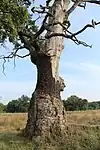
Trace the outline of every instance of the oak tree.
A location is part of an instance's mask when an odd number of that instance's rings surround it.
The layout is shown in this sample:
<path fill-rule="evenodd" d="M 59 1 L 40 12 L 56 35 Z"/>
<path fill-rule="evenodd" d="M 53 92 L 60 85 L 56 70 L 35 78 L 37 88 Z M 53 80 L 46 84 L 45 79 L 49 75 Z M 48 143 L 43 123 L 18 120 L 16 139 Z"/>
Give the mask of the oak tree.
<path fill-rule="evenodd" d="M 14 44 L 14 48 L 10 54 L 6 56 L 1 55 L 0 59 L 3 59 L 3 69 L 7 59 L 10 59 L 18 57 L 23 58 L 29 56 L 32 63 L 36 66 L 37 70 L 37 82 L 35 90 L 32 95 L 29 108 L 28 115 L 27 126 L 26 124 L 25 133 L 31 140 L 33 136 L 38 136 L 47 134 L 52 133 L 52 129 L 57 125 L 63 131 L 67 123 L 66 120 L 66 116 L 62 101 L 61 100 L 60 92 L 63 91 L 65 86 L 64 81 L 59 75 L 58 69 L 59 67 L 59 62 L 61 54 L 64 48 L 64 38 L 69 39 L 78 45 L 82 45 L 88 47 L 92 47 L 85 42 L 79 40 L 77 36 L 88 28 L 95 28 L 95 26 L 100 24 L 100 22 L 93 21 L 89 24 L 85 25 L 82 29 L 73 33 L 70 31 L 70 27 L 71 23 L 69 19 L 70 14 L 73 13 L 76 8 L 81 7 L 82 9 L 86 9 L 87 3 L 91 4 L 100 5 L 100 0 L 46 0 L 45 5 L 42 5 L 42 1 L 40 6 L 34 6 L 34 0 L 0 0 L 0 43 L 3 45 L 7 39 Z M 19 55 L 19 51 L 27 49 L 28 54 L 24 55 Z M 37 26 L 37 20 L 42 20 L 42 24 Z M 34 14 L 38 14 L 38 18 L 34 17 Z"/>

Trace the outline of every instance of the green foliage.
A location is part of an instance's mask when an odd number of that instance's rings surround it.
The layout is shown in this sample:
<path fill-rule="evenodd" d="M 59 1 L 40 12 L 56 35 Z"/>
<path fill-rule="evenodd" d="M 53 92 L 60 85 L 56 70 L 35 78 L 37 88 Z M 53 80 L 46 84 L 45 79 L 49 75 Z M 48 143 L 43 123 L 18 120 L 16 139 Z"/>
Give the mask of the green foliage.
<path fill-rule="evenodd" d="M 34 144 L 28 141 L 24 138 L 21 137 L 14 133 L 0 133 L 0 150 L 32 150 L 33 145 Z"/>
<path fill-rule="evenodd" d="M 88 110 L 89 109 L 93 110 L 100 109 L 100 106 L 98 102 L 89 102 L 88 106 Z"/>
<path fill-rule="evenodd" d="M 94 102 L 88 102 L 88 100 L 87 99 L 83 99 L 78 97 L 74 95 L 71 96 L 66 99 L 68 100 L 64 100 L 63 103 L 66 110 L 69 111 L 84 110 L 95 110 L 100 109 L 100 101 Z"/>
<path fill-rule="evenodd" d="M 0 0 L 0 43 L 2 43 L 8 38 L 10 42 L 13 42 L 14 43 L 18 36 L 18 32 L 23 30 L 25 27 L 25 26 L 28 22 L 28 18 L 29 16 L 27 8 L 25 6 L 25 1 L 21 0 Z"/>
<path fill-rule="evenodd" d="M 0 113 L 3 113 L 5 109 L 5 104 L 4 106 L 1 102 L 0 105 Z"/>
<path fill-rule="evenodd" d="M 88 107 L 88 101 L 85 99 L 80 98 L 74 95 L 70 96 L 66 101 L 62 101 L 64 102 L 65 109 L 68 111 L 81 110 L 86 110 Z"/>
<path fill-rule="evenodd" d="M 100 148 L 100 141 L 99 143 L 100 137 L 100 133 L 99 135 L 100 128 L 96 129 L 97 128 L 92 128 L 88 126 L 86 129 L 81 129 L 83 128 L 79 127 L 76 129 L 75 130 L 73 126 L 73 130 L 71 127 L 70 130 L 68 133 L 68 137 L 67 141 L 68 139 L 66 146 L 67 144 L 67 150 L 99 150 Z"/>
<path fill-rule="evenodd" d="M 14 113 L 17 112 L 27 112 L 28 110 L 30 98 L 27 96 L 23 96 L 25 95 L 21 96 L 21 98 L 16 99 L 18 100 L 13 100 L 8 103 L 6 108 L 6 112 Z"/>

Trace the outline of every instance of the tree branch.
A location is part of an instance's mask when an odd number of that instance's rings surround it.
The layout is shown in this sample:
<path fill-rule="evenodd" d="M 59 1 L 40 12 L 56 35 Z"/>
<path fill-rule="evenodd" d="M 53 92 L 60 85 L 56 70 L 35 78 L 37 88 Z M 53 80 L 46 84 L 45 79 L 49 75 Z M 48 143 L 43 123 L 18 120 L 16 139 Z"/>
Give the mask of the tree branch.
<path fill-rule="evenodd" d="M 33 7 L 31 10 L 33 13 L 45 14 L 49 14 L 47 15 L 52 17 L 53 16 L 52 13 L 51 13 L 45 9 L 47 9 L 47 7 L 44 7 L 40 5 L 41 10 L 38 10 Z"/>
<path fill-rule="evenodd" d="M 46 3 L 47 8 L 48 7 L 50 2 L 51 2 L 51 0 L 47 0 Z"/>
<path fill-rule="evenodd" d="M 42 23 L 42 25 L 39 30 L 40 31 L 37 31 L 36 35 L 35 33 L 35 38 L 36 38 L 41 34 L 43 33 L 45 29 L 45 25 L 48 17 L 48 15 L 46 15 Z"/>
<path fill-rule="evenodd" d="M 86 42 L 78 40 L 76 37 L 71 37 L 71 35 L 69 39 L 71 39 L 74 43 L 78 45 L 82 45 L 86 47 L 92 48 L 92 45 L 87 44 Z"/>
<path fill-rule="evenodd" d="M 100 0 L 84 0 L 82 1 L 94 4 L 100 5 Z"/>
<path fill-rule="evenodd" d="M 48 34 L 44 37 L 48 39 L 50 38 L 58 36 L 62 36 L 71 40 L 78 45 L 82 45 L 86 47 L 90 47 L 90 48 L 93 46 L 86 44 L 88 43 L 78 40 L 76 36 L 80 34 L 86 30 L 86 29 L 90 27 L 95 28 L 96 25 L 100 25 L 100 22 L 96 22 L 93 20 L 92 19 L 92 24 L 88 24 L 86 25 L 80 30 L 74 33 L 70 32 L 67 28 L 68 27 L 64 26 L 64 24 L 60 22 L 56 22 L 52 24 L 54 25 L 57 25 L 58 24 L 62 26 L 65 31 L 65 35 L 64 33 L 52 33 L 48 35 Z M 47 25 L 50 26 L 51 24 Z"/>
<path fill-rule="evenodd" d="M 95 28 L 96 25 L 100 25 L 100 22 L 96 22 L 93 20 L 92 19 L 92 24 L 88 24 L 80 30 L 77 32 L 72 34 L 72 38 L 73 37 L 81 33 L 86 30 L 86 29 L 90 27 Z"/>
<path fill-rule="evenodd" d="M 86 47 L 90 47 L 91 49 L 92 46 L 87 44 L 87 43 L 84 42 L 79 40 L 74 36 L 62 33 L 53 33 L 49 35 L 44 36 L 46 37 L 44 38 L 50 39 L 48 38 L 59 36 L 61 36 L 71 40 L 76 44 L 78 45 L 82 45 Z"/>
<path fill-rule="evenodd" d="M 4 76 L 5 74 L 4 70 L 5 72 L 5 64 L 7 60 L 10 61 L 8 60 L 14 58 L 14 68 L 15 66 L 15 59 L 16 57 L 23 58 L 30 56 L 30 53 L 27 54 L 22 56 L 16 53 L 20 50 L 18 49 L 23 49 L 25 47 L 21 47 L 17 48 L 14 52 L 12 52 L 7 56 L 1 55 L 0 58 L 1 59 L 3 60 L 3 65 L 2 63 L 3 71 Z"/>
<path fill-rule="evenodd" d="M 80 3 L 81 0 L 76 0 L 72 6 L 67 12 L 68 16 L 73 12 Z"/>
<path fill-rule="evenodd" d="M 100 5 L 100 0 L 72 0 L 73 4 L 74 3 L 71 8 L 67 11 L 68 16 L 69 15 L 75 10 L 77 6 L 83 7 L 85 10 L 86 4 L 86 3 L 90 3 Z M 81 4 L 84 3 L 84 5 Z"/>

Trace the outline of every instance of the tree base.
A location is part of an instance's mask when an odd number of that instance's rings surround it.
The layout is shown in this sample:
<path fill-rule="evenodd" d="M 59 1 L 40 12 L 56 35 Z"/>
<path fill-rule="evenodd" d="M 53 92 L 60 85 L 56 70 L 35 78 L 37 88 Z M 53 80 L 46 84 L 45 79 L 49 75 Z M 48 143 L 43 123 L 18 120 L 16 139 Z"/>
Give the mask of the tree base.
<path fill-rule="evenodd" d="M 67 119 L 64 108 L 63 103 L 60 99 L 52 97 L 52 96 L 44 94 L 38 94 L 34 93 L 31 100 L 29 110 L 27 124 L 25 130 L 25 136 L 31 139 L 35 136 L 35 137 L 42 136 L 47 136 L 55 133 L 56 135 L 57 133 L 59 137 L 65 129 L 67 124 Z"/>

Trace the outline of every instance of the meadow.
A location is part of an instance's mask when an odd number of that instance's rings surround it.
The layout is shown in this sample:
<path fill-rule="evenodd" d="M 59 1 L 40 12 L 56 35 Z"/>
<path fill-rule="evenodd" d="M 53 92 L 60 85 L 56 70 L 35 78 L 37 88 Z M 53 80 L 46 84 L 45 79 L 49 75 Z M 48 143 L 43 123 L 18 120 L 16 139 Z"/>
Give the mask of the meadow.
<path fill-rule="evenodd" d="M 0 150 L 100 150 L 100 110 L 90 110 L 86 111 L 80 111 L 66 112 L 68 117 L 67 134 L 67 135 L 66 139 L 58 137 L 60 138 L 58 139 L 53 140 L 49 138 L 48 139 L 48 144 L 45 144 L 45 140 L 37 144 L 35 140 L 35 142 L 31 142 L 24 138 L 25 137 L 20 136 L 20 133 L 24 128 L 27 121 L 27 113 L 1 113 L 0 116 Z"/>

